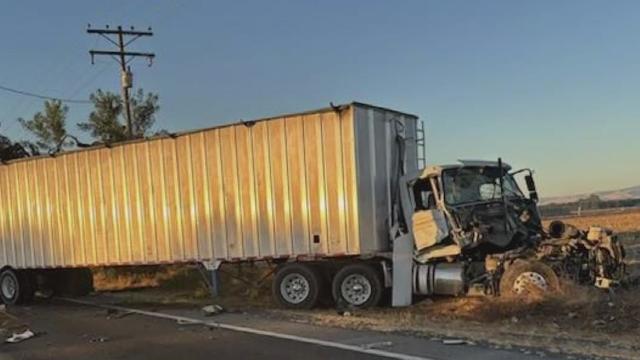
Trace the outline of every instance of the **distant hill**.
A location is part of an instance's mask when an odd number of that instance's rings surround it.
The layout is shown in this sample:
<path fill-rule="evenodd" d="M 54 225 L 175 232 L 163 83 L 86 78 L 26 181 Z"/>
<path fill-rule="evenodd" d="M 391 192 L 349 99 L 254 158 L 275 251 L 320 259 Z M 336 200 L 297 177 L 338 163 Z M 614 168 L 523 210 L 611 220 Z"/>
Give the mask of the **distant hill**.
<path fill-rule="evenodd" d="M 618 190 L 604 191 L 592 193 L 599 197 L 602 201 L 619 200 L 636 199 L 640 198 L 640 186 L 636 186 Z M 542 198 L 540 202 L 541 205 L 552 204 L 550 203 L 561 204 L 575 202 L 588 198 L 591 194 L 577 194 L 579 195 L 562 196 Z"/>

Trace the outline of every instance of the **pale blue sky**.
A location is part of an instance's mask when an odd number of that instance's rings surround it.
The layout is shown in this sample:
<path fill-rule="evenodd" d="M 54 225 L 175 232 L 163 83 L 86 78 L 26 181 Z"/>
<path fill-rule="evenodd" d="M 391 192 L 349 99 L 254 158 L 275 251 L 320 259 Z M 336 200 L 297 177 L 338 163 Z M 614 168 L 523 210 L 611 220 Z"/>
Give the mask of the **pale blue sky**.
<path fill-rule="evenodd" d="M 604 190 L 640 184 L 640 13 L 640 1 L 314 1 L 70 1 L 24 1 L 4 2 L 0 16 L 1 57 L 0 85 L 61 97 L 85 98 L 97 88 L 119 91 L 116 62 L 104 57 L 91 67 L 88 49 L 110 47 L 103 39 L 85 33 L 87 22 L 98 28 L 106 24 L 152 26 L 157 36 L 137 41 L 132 49 L 157 52 L 157 61 L 149 69 L 141 59 L 133 63 L 135 85 L 160 94 L 161 108 L 156 126 L 174 131 L 327 106 L 329 102 L 364 101 L 417 114 L 426 121 L 428 132 L 428 159 L 430 163 L 450 162 L 460 158 L 503 158 L 517 167 L 528 166 L 536 169 L 541 195 L 548 196 Z M 43 101 L 0 92 L 0 131 L 18 139 L 27 136 L 14 119 L 33 115 Z M 74 124 L 87 118 L 88 106 L 71 104 L 69 123 Z"/>

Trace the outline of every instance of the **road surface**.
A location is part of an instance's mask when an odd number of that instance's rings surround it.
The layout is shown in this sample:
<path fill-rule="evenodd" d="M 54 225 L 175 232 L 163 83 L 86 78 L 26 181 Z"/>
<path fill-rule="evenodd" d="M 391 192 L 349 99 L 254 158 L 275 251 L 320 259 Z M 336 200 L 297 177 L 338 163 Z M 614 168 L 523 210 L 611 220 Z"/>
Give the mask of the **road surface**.
<path fill-rule="evenodd" d="M 509 351 L 493 349 L 478 345 L 445 345 L 439 341 L 368 331 L 359 331 L 329 328 L 265 318 L 250 314 L 226 314 L 206 318 L 195 309 L 164 308 L 159 310 L 147 307 L 148 315 L 118 311 L 59 300 L 47 302 L 40 302 L 28 307 L 11 307 L 8 312 L 16 316 L 38 335 L 18 344 L 0 344 L 0 360 L 37 359 L 89 359 L 93 360 L 110 359 L 190 359 L 305 359 L 403 359 L 407 360 L 466 359 L 541 359 L 533 350 L 530 355 L 518 350 Z M 237 330 L 231 330 L 212 325 L 189 324 L 183 319 L 191 319 L 195 321 L 216 322 Z M 379 350 L 380 354 L 366 353 Z M 555 358 L 547 354 L 544 359 Z M 101 299 L 90 299 L 95 302 Z"/>

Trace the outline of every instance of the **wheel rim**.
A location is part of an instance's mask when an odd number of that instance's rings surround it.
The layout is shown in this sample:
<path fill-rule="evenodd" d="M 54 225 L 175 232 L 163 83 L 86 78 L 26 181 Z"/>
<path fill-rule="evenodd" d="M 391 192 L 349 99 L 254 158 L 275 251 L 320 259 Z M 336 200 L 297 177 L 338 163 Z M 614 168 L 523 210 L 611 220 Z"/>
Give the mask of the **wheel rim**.
<path fill-rule="evenodd" d="M 285 276 L 281 282 L 280 287 L 280 292 L 283 299 L 289 303 L 294 304 L 298 304 L 304 301 L 309 295 L 310 291 L 310 287 L 309 282 L 305 277 L 300 274 L 296 273 L 292 273 Z"/>
<path fill-rule="evenodd" d="M 358 274 L 351 274 L 342 281 L 341 288 L 341 296 L 349 303 L 357 306 L 365 303 L 372 297 L 372 287 L 370 282 L 364 275 Z"/>
<path fill-rule="evenodd" d="M 544 276 L 539 273 L 535 272 L 522 272 L 515 280 L 513 286 L 513 291 L 517 294 L 522 294 L 533 286 L 534 287 L 545 292 L 547 291 L 549 286 L 547 281 Z"/>
<path fill-rule="evenodd" d="M 15 280 L 12 276 L 4 276 L 0 285 L 3 297 L 7 299 L 13 299 L 16 293 L 17 289 L 17 284 Z"/>

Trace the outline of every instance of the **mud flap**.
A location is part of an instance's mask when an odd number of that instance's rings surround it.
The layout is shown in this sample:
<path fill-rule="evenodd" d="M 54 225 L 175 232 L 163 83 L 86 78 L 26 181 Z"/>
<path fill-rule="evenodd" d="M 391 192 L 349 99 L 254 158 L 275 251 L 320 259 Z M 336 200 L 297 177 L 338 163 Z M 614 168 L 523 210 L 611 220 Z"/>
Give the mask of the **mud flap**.
<path fill-rule="evenodd" d="M 411 234 L 404 234 L 394 239 L 392 259 L 393 263 L 392 276 L 393 281 L 392 286 L 392 307 L 408 306 L 412 304 L 412 275 L 413 261 L 414 243 Z"/>

